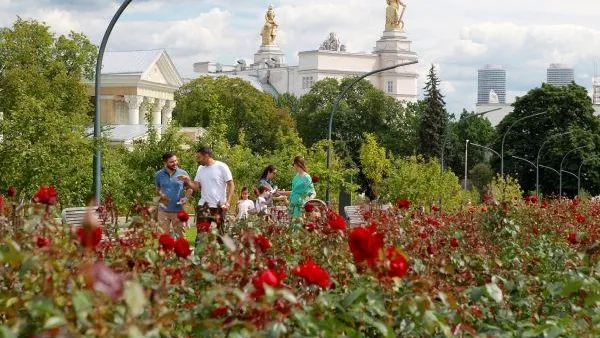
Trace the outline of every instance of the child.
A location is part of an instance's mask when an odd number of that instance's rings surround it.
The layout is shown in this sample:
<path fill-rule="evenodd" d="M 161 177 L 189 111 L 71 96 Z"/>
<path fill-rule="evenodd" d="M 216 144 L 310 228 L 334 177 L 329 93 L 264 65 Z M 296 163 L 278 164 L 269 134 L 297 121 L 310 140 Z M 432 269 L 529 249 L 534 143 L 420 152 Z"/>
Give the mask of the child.
<path fill-rule="evenodd" d="M 256 202 L 256 209 L 258 213 L 267 213 L 267 205 L 268 207 L 267 201 L 269 197 L 270 193 L 270 191 L 269 187 L 265 185 L 261 185 L 258 190 L 259 191 L 259 195 Z"/>
<path fill-rule="evenodd" d="M 248 199 L 249 195 L 248 187 L 243 187 L 242 189 L 240 198 L 237 203 L 237 214 L 236 218 L 238 219 L 247 218 L 248 216 L 248 212 L 251 210 L 255 209 L 255 205 L 252 201 Z"/>

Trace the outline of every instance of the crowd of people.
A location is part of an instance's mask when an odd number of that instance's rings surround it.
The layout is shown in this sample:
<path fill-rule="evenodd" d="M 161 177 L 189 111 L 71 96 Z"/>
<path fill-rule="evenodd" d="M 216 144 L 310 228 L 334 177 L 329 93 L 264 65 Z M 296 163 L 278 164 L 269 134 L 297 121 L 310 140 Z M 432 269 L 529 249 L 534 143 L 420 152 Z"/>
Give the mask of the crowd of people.
<path fill-rule="evenodd" d="M 200 191 L 200 196 L 196 210 L 196 223 L 207 220 L 214 221 L 220 234 L 224 234 L 224 223 L 228 212 L 232 211 L 237 219 L 247 218 L 250 214 L 267 215 L 274 204 L 287 206 L 291 217 L 301 217 L 303 206 L 308 200 L 316 198 L 316 193 L 311 176 L 307 172 L 306 164 L 302 156 L 295 156 L 292 165 L 296 173 L 291 183 L 291 191 L 280 189 L 272 183 L 277 173 L 277 169 L 274 165 L 270 165 L 265 168 L 257 182 L 252 188 L 254 200 L 250 199 L 250 188 L 242 186 L 235 210 L 231 210 L 231 203 L 235 190 L 235 186 L 232 174 L 227 164 L 213 158 L 213 151 L 208 147 L 202 147 L 197 150 L 195 155 L 198 165 L 194 179 L 184 170 L 180 168 L 176 154 L 167 151 L 162 157 L 164 167 L 155 173 L 155 183 L 158 202 L 158 220 L 161 230 L 165 233 L 173 233 L 178 237 L 184 237 L 185 231 L 185 224 L 178 215 L 183 211 L 189 199 L 194 192 Z"/>

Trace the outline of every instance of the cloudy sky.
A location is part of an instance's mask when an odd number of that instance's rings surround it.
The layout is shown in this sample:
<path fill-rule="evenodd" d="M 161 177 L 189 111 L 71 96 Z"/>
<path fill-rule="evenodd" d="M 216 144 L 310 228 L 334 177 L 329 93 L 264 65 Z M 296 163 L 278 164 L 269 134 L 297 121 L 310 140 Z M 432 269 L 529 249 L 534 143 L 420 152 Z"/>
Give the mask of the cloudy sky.
<path fill-rule="evenodd" d="M 501 1 L 479 0 L 404 0 L 408 7 L 405 17 L 407 33 L 421 59 L 420 65 L 423 75 L 431 63 L 439 67 L 442 84 L 450 112 L 459 112 L 462 108 L 473 109 L 476 99 L 477 69 L 488 63 L 503 65 L 507 71 L 509 100 L 544 82 L 548 64 L 557 62 L 569 64 L 575 68 L 577 83 L 590 88 L 596 62 L 600 74 L 600 0 L 505 0 Z M 269 1 L 256 0 L 133 0 L 114 30 L 108 45 L 108 50 L 125 50 L 166 48 L 183 76 L 192 76 L 192 63 L 199 61 L 218 61 L 225 64 L 232 64 L 239 58 L 251 59 L 260 44 L 259 34 Z M 384 29 L 385 0 L 270 0 L 275 8 L 280 29 L 277 42 L 287 56 L 288 63 L 296 64 L 298 51 L 316 49 L 332 30 L 336 32 L 350 52 L 371 51 Z M 45 21 L 56 33 L 66 33 L 72 30 L 83 32 L 98 45 L 105 28 L 121 2 L 109 0 L 0 0 L 0 26 L 10 26 L 17 16 Z"/>

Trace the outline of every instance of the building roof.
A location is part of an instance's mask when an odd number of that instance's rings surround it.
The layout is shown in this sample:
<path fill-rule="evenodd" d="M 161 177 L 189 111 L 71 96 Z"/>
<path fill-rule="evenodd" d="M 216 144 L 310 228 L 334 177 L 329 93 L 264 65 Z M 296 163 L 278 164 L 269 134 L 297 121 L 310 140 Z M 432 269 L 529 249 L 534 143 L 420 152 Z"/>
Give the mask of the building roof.
<path fill-rule="evenodd" d="M 105 52 L 103 59 L 102 74 L 142 74 L 154 63 L 158 60 L 163 53 L 165 53 L 164 49 L 157 49 L 153 50 L 123 51 L 109 51 Z"/>

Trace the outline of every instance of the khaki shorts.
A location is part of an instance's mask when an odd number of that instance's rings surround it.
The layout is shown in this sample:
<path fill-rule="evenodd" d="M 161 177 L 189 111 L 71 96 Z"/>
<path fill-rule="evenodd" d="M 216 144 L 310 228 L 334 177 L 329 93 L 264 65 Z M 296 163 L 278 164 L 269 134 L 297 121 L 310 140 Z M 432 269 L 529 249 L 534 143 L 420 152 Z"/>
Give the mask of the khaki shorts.
<path fill-rule="evenodd" d="M 185 238 L 185 227 L 184 223 L 179 220 L 177 216 L 179 212 L 168 212 L 159 210 L 158 215 L 158 219 L 159 225 L 164 233 L 171 234 L 171 226 L 173 231 L 179 238 Z"/>

